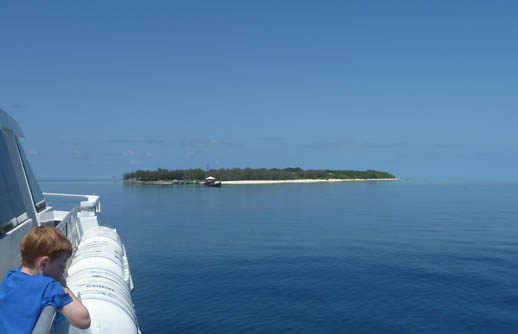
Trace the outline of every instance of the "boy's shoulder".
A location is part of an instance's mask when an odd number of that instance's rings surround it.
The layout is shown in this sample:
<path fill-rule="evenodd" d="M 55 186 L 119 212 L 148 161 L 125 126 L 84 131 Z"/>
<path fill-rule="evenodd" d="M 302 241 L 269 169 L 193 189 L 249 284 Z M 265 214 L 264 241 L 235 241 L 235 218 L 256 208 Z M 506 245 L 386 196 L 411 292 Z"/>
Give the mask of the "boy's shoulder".
<path fill-rule="evenodd" d="M 30 275 L 21 271 L 21 268 L 15 268 L 7 272 L 2 281 L 1 285 L 8 288 L 13 288 L 22 284 L 27 285 L 25 284 L 44 286 L 51 284 L 60 284 L 56 280 L 50 277 L 39 274 L 34 275 Z"/>
<path fill-rule="evenodd" d="M 59 282 L 52 278 L 41 274 L 32 275 L 22 272 L 19 268 L 15 268 L 7 273 L 0 285 L 0 302 L 10 300 L 18 300 L 20 295 L 26 300 L 33 299 L 34 304 L 39 304 L 39 301 L 43 301 L 44 304 L 50 304 L 58 308 L 60 308 L 67 304 L 67 302 L 72 301 Z"/>

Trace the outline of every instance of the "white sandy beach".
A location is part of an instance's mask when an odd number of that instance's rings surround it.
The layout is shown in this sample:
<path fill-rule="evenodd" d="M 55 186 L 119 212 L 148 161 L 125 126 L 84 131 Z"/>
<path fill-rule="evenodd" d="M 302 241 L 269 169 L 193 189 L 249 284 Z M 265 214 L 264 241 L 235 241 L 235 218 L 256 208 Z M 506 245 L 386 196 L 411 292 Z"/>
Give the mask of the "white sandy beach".
<path fill-rule="evenodd" d="M 308 179 L 286 180 L 254 180 L 232 181 L 221 181 L 222 185 L 252 185 L 273 184 L 279 184 L 302 183 L 311 183 L 334 182 L 363 182 L 386 181 L 393 181 L 400 180 L 397 178 L 390 178 L 386 179 Z"/>

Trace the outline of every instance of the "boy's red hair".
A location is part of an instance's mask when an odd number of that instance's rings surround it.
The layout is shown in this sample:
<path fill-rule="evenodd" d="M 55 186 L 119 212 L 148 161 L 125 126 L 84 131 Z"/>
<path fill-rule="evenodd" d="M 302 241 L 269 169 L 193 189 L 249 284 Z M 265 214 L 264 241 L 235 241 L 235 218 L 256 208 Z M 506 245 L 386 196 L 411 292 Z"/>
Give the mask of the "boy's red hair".
<path fill-rule="evenodd" d="M 51 263 L 52 262 L 63 254 L 67 254 L 70 256 L 72 253 L 72 245 L 66 236 L 54 227 L 36 227 L 29 232 L 22 240 L 20 244 L 20 248 L 22 259 L 22 266 L 33 267 L 36 263 L 37 257 L 48 256 Z"/>

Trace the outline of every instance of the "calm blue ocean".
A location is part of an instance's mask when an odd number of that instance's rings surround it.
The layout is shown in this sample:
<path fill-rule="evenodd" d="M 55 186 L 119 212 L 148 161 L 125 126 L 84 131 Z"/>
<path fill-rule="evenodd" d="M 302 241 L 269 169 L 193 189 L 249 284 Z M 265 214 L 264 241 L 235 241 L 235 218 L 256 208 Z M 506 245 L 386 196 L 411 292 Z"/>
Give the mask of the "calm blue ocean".
<path fill-rule="evenodd" d="M 133 296 L 142 333 L 411 333 L 518 332 L 518 182 L 434 182 L 412 181 L 356 183 L 225 186 L 219 189 L 196 186 L 142 186 L 108 182 L 48 182 L 40 182 L 45 192 L 94 193 L 102 196 L 102 222 L 118 230 L 126 246 L 136 287 Z"/>

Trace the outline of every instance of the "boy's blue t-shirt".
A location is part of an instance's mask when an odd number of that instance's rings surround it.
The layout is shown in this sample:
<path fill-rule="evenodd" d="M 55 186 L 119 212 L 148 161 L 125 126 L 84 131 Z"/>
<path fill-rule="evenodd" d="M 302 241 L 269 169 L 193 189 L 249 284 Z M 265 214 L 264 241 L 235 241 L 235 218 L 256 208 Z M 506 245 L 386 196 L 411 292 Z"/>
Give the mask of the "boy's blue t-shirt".
<path fill-rule="evenodd" d="M 8 272 L 4 277 L 0 285 L 0 334 L 26 334 L 31 333 L 40 313 L 44 306 L 51 305 L 55 307 L 59 310 L 72 301 L 70 295 L 64 291 L 60 283 L 50 277 L 38 274 L 36 275 L 31 275 L 21 272 L 21 268 L 17 268 Z"/>

